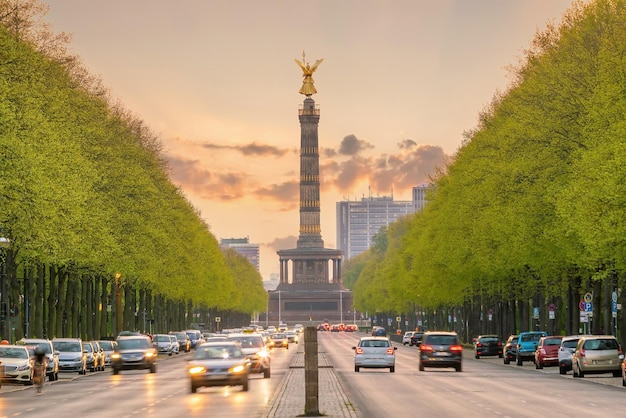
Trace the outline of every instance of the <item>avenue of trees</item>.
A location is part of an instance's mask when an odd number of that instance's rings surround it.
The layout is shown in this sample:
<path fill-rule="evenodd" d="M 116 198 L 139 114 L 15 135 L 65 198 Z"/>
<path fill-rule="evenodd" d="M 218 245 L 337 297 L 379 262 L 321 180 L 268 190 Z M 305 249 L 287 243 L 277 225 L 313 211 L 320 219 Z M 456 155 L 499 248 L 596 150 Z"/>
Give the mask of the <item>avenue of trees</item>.
<path fill-rule="evenodd" d="M 209 227 L 177 186 L 170 181 L 160 141 L 144 123 L 111 99 L 99 80 L 88 73 L 77 58 L 66 53 L 68 38 L 65 34 L 53 34 L 41 20 L 48 8 L 34 0 L 0 0 L 0 237 L 9 239 L 9 246 L 0 250 L 6 294 L 2 295 L 2 338 L 79 336 L 88 340 L 114 334 L 123 329 L 151 330 L 155 332 L 183 329 L 193 323 L 212 321 L 216 315 L 248 321 L 254 312 L 265 310 L 267 298 L 260 274 L 244 257 L 221 250 Z"/>
<path fill-rule="evenodd" d="M 573 4 L 558 24 L 554 23 L 536 35 L 519 63 L 509 69 L 513 80 L 506 92 L 498 93 L 480 115 L 477 127 L 467 134 L 452 162 L 433 179 L 429 202 L 422 212 L 393 224 L 378 234 L 375 245 L 367 252 L 346 262 L 345 282 L 354 292 L 356 309 L 383 318 L 401 315 L 409 321 L 409 327 L 444 328 L 455 330 L 468 339 L 482 333 L 497 333 L 504 337 L 517 331 L 541 329 L 555 334 L 575 334 L 579 332 L 616 333 L 624 345 L 626 317 L 621 310 L 613 317 L 613 292 L 618 296 L 617 304 L 626 307 L 626 0 L 592 0 Z M 593 316 L 581 323 L 579 303 L 587 293 L 592 296 Z"/>

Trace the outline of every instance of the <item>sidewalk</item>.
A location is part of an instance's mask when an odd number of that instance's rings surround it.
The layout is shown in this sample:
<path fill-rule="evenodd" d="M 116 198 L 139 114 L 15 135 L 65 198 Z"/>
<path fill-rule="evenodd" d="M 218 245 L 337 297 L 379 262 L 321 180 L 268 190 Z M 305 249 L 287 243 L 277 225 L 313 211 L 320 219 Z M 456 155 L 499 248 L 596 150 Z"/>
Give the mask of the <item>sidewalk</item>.
<path fill-rule="evenodd" d="M 293 417 L 304 416 L 305 406 L 305 381 L 304 358 L 304 344 L 298 344 L 298 350 L 292 362 L 288 373 L 270 401 L 270 406 L 262 418 L 287 417 Z M 318 407 L 320 414 L 326 417 L 358 417 L 355 407 L 347 397 L 325 353 L 320 351 L 318 355 Z"/>

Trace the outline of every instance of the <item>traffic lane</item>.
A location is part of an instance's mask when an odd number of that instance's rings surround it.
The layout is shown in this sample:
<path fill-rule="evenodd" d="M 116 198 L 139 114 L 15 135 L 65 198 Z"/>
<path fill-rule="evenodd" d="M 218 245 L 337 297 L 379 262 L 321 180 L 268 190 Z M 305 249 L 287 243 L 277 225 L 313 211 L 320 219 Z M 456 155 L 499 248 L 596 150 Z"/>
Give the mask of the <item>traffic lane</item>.
<path fill-rule="evenodd" d="M 106 417 L 155 416 L 204 416 L 215 414 L 234 417 L 247 417 L 262 416 L 288 369 L 292 358 L 297 350 L 272 350 L 272 378 L 264 379 L 262 374 L 250 374 L 250 390 L 242 393 L 241 386 L 202 388 L 195 394 L 190 394 L 190 385 L 186 370 L 188 356 L 159 362 L 157 366 L 157 373 L 153 374 L 143 370 L 123 371 L 118 375 L 113 375 L 110 369 L 105 372 L 99 372 L 65 380 L 60 380 L 44 387 L 44 393 L 40 396 L 34 396 L 34 390 L 21 390 L 4 394 L 0 399 L 0 416 L 36 417 L 41 416 L 73 416 Z"/>
<path fill-rule="evenodd" d="M 555 416 L 571 416 L 585 410 L 586 416 L 595 417 L 621 414 L 626 407 L 626 395 L 623 388 L 605 384 L 594 384 L 600 381 L 614 380 L 615 378 L 592 380 L 565 378 L 549 369 L 536 370 L 531 361 L 523 366 L 505 365 L 497 359 L 474 359 L 472 349 L 464 350 L 463 372 L 458 373 L 451 369 L 426 369 L 423 373 L 418 370 L 418 350 L 414 347 L 398 346 L 395 373 L 391 373 L 387 370 L 363 369 L 358 373 L 354 372 L 353 353 L 351 348 L 359 338 L 341 337 L 328 334 L 320 337 L 320 343 L 331 359 L 349 397 L 363 416 L 374 417 L 395 416 L 406 416 L 408 407 L 417 408 L 419 415 L 448 416 L 456 415 L 480 417 L 486 413 L 507 416 L 521 416 L 534 417 L 544 414 Z"/>

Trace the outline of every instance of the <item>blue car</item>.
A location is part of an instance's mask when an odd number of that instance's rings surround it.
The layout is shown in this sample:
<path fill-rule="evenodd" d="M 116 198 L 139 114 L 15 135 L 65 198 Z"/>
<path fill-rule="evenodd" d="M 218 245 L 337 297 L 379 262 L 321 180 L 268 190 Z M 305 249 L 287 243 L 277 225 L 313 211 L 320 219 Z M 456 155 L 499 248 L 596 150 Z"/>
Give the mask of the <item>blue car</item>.
<path fill-rule="evenodd" d="M 534 361 L 535 357 L 535 352 L 537 349 L 538 343 L 541 338 L 548 335 L 543 331 L 531 331 L 529 332 L 521 332 L 518 337 L 517 344 L 517 348 L 516 363 L 518 366 L 522 366 L 524 361 L 530 360 Z"/>

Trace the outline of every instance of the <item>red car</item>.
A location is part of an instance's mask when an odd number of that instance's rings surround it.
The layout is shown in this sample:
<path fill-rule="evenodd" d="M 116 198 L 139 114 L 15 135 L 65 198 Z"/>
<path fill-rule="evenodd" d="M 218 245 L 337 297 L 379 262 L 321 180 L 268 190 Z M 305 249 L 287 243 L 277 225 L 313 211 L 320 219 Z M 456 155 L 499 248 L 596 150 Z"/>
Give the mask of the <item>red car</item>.
<path fill-rule="evenodd" d="M 558 353 L 563 336 L 545 336 L 540 339 L 535 354 L 535 365 L 536 369 L 541 369 L 545 366 L 558 366 Z"/>

